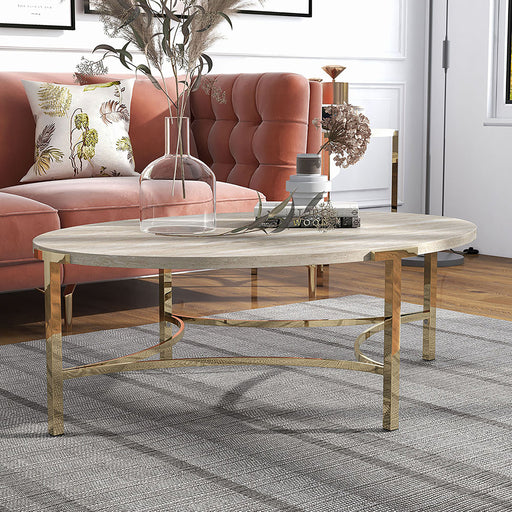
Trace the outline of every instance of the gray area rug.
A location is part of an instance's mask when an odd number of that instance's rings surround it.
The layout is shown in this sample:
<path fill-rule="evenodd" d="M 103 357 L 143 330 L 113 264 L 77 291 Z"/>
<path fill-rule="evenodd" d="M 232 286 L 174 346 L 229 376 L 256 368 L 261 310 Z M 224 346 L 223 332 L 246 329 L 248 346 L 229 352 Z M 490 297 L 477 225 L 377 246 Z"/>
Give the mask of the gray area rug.
<path fill-rule="evenodd" d="M 437 360 L 425 363 L 421 358 L 421 322 L 402 326 L 400 430 L 393 432 L 382 431 L 382 377 L 375 375 L 341 370 L 261 367 L 224 367 L 156 370 L 77 379 L 64 382 L 66 435 L 55 438 L 47 436 L 44 340 L 0 347 L 0 511 L 8 511 L 328 511 L 512 511 L 512 370 L 512 330 L 509 322 L 439 310 Z M 184 340 L 175 349 L 176 357 L 207 355 L 296 355 L 352 359 L 353 339 L 365 327 L 319 328 L 286 330 L 188 326 Z M 155 343 L 157 325 L 65 337 L 64 345 L 65 366 L 124 354 Z M 275 318 L 318 318 L 382 314 L 382 301 L 364 295 L 249 311 L 232 317 Z M 363 352 L 380 359 L 382 337 L 369 339 Z M 406 305 L 409 312 L 418 307 Z"/>

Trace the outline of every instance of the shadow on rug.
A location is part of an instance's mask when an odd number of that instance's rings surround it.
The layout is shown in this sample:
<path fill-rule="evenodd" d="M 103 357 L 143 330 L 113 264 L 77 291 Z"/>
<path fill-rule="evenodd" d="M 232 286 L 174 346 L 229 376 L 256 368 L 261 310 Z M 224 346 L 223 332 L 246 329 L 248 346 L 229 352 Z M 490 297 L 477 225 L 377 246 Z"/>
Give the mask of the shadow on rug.
<path fill-rule="evenodd" d="M 254 367 L 219 367 L 157 370 L 91 377 L 65 381 L 64 392 L 66 435 L 55 438 L 47 436 L 44 340 L 0 347 L 0 453 L 0 511 L 9 511 L 257 511 L 511 511 L 512 491 L 511 437 L 512 331 L 510 322 L 438 310 L 437 359 L 429 363 L 421 360 L 422 322 L 402 326 L 400 430 L 393 432 L 382 431 L 382 378 L 378 375 L 329 369 Z M 274 355 L 353 359 L 353 341 L 365 327 L 290 329 L 264 329 L 187 326 L 185 337 L 175 348 L 175 357 L 243 355 Z M 132 352 L 156 343 L 158 325 L 139 327 L 64 337 L 64 364 L 69 366 Z M 230 314 L 235 318 L 332 318 L 382 314 L 381 299 L 352 296 Z M 373 359 L 381 359 L 382 335 L 368 340 L 363 351 Z M 406 313 L 418 307 L 405 305 Z"/>

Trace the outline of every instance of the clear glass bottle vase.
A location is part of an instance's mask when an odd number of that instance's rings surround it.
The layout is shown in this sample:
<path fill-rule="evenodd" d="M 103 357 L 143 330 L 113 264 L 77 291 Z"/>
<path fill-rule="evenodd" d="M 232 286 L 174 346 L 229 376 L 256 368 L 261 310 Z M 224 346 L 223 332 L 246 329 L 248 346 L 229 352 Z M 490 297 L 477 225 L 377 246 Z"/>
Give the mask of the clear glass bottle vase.
<path fill-rule="evenodd" d="M 215 175 L 207 165 L 190 154 L 190 144 L 189 117 L 176 118 L 166 117 L 165 122 L 165 155 L 150 163 L 140 175 L 140 227 L 142 231 L 162 235 L 185 234 L 199 234 L 214 230 L 216 223 Z"/>

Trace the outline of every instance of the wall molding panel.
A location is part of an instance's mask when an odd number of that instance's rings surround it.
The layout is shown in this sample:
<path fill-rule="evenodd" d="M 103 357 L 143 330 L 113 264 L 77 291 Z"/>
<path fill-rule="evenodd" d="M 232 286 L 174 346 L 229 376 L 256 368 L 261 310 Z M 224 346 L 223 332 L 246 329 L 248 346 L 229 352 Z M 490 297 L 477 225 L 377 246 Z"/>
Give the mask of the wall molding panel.
<path fill-rule="evenodd" d="M 356 2 L 349 0 L 322 0 L 314 5 L 313 18 L 265 17 L 241 14 L 236 18 L 234 31 L 225 30 L 225 40 L 220 40 L 209 54 L 216 56 L 243 58 L 247 57 L 276 59 L 295 58 L 300 59 L 353 60 L 382 60 L 386 61 L 405 60 L 407 55 L 407 0 L 368 0 Z M 90 53 L 94 46 L 105 41 L 106 37 L 103 33 L 98 15 L 84 14 L 82 10 L 76 13 L 77 30 L 58 37 L 48 30 L 12 29 L 0 29 L 0 51 L 59 52 Z M 327 31 L 323 20 L 333 18 L 333 12 L 339 10 L 342 14 L 340 20 L 351 20 L 345 28 L 346 36 L 338 30 Z M 298 34 L 323 34 L 316 44 L 286 44 L 287 41 L 293 42 Z M 367 31 L 381 31 L 381 44 L 371 46 L 368 42 Z M 382 27 L 381 18 L 385 13 L 394 30 L 387 31 Z M 254 38 L 246 35 L 252 33 L 260 37 L 258 49 L 254 51 Z M 363 30 L 354 30 L 359 24 L 353 23 L 353 19 L 361 19 Z M 261 29 L 264 21 L 267 38 L 261 39 Z M 90 37 L 83 37 L 81 32 L 86 32 Z M 374 18 L 368 15 L 375 11 Z M 388 42 L 385 33 L 389 31 Z M 90 47 L 84 43 L 92 42 Z"/>
<path fill-rule="evenodd" d="M 225 38 L 218 41 L 209 53 L 214 61 L 213 73 L 295 72 L 309 78 L 318 77 L 329 80 L 321 68 L 328 64 L 340 64 L 348 67 L 338 79 L 351 83 L 353 102 L 365 107 L 373 128 L 398 128 L 400 132 L 399 165 L 399 202 L 403 203 L 402 211 L 423 212 L 425 151 L 424 146 L 425 56 L 426 12 L 424 2 L 415 0 L 315 0 L 312 18 L 242 15 L 235 20 L 233 32 L 226 26 Z M 59 31 L 0 28 L 0 70 L 73 72 L 82 57 L 94 58 L 91 50 L 98 44 L 107 42 L 98 15 L 84 14 L 78 1 L 75 31 Z M 342 172 L 343 176 L 336 179 L 342 195 L 354 197 L 363 206 L 389 206 L 390 192 L 391 140 L 382 139 L 373 141 L 363 161 Z M 115 59 L 108 59 L 106 63 L 111 73 L 127 72 Z M 115 46 L 120 41 L 109 41 Z"/>
<path fill-rule="evenodd" d="M 334 200 L 351 202 L 358 202 L 361 207 L 389 207 L 391 203 L 391 176 L 392 138 L 372 138 L 365 156 L 361 161 L 347 169 L 341 169 L 336 167 L 331 159 L 331 174 L 334 174 L 332 196 Z M 405 92 L 406 86 L 405 82 L 365 83 L 350 83 L 349 98 L 350 103 L 365 107 L 365 113 L 371 120 L 371 129 L 399 129 L 399 145 L 398 200 L 399 204 L 405 204 L 404 177 L 404 161 L 406 157 L 407 135 L 405 128 L 406 97 Z"/>

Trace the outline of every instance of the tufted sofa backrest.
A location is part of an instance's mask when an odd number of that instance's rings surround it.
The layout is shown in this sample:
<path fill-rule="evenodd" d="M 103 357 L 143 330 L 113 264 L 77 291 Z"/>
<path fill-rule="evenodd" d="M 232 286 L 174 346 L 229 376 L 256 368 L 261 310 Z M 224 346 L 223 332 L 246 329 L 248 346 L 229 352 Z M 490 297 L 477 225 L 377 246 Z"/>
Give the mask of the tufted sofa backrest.
<path fill-rule="evenodd" d="M 295 172 L 296 154 L 317 151 L 321 144 L 321 131 L 312 122 L 321 117 L 321 84 L 309 81 L 301 75 L 290 73 L 264 73 L 259 74 L 240 74 L 208 75 L 209 83 L 224 97 L 224 101 L 219 101 L 216 94 L 209 94 L 202 88 L 192 94 L 190 102 L 193 135 L 195 139 L 199 158 L 210 166 L 219 180 L 260 190 L 270 201 L 286 198 L 285 184 L 289 176 Z"/>
<path fill-rule="evenodd" d="M 299 75 L 290 73 L 264 73 L 257 74 L 209 75 L 209 79 L 225 98 L 225 102 L 219 102 L 202 88 L 192 94 L 190 102 L 192 126 L 198 157 L 210 166 L 219 180 L 250 187 L 261 191 L 270 201 L 286 198 L 285 183 L 289 175 L 295 172 L 296 153 L 317 151 L 321 143 L 321 131 L 312 124 L 313 119 L 321 117 L 321 83 L 311 82 Z M 21 80 L 43 81 L 67 84 L 74 84 L 72 74 L 23 72 L 0 72 L 0 188 L 17 184 L 33 163 L 35 124 Z M 137 170 L 141 172 L 150 161 L 164 154 L 164 117 L 168 115 L 166 98 L 147 80 L 138 76 L 132 97 L 130 131 Z M 118 78 L 129 78 L 125 75 L 94 77 L 94 82 L 103 82 Z M 169 91 L 175 91 L 173 80 L 167 79 Z"/>

